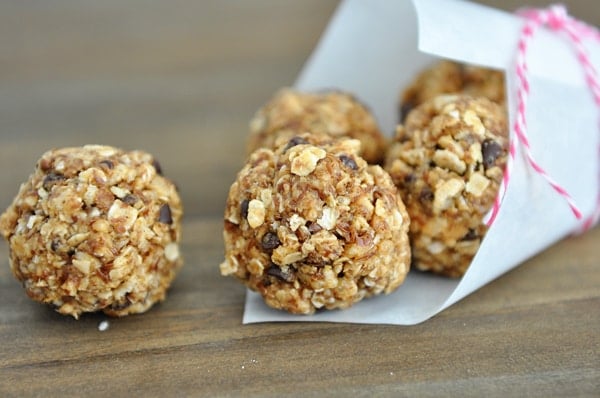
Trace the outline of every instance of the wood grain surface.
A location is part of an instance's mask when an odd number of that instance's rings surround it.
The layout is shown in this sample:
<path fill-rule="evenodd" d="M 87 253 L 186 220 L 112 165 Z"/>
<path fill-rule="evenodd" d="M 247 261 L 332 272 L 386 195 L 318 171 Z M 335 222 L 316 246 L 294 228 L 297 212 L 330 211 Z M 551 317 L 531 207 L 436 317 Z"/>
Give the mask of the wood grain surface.
<path fill-rule="evenodd" d="M 291 84 L 316 43 L 338 2 L 331 0 L 177 1 L 91 0 L 15 1 L 0 1 L 0 209 L 6 208 L 42 153 L 50 148 L 95 143 L 147 150 L 157 156 L 166 172 L 180 187 L 186 211 L 182 250 L 186 263 L 165 301 L 145 314 L 113 320 L 99 314 L 86 315 L 76 322 L 28 299 L 19 283 L 10 274 L 7 245 L 0 242 L 0 397 L 41 396 L 425 396 L 600 396 L 600 228 L 562 241 L 427 322 L 411 327 L 316 323 L 241 324 L 245 290 L 236 280 L 219 276 L 218 265 L 223 259 L 222 216 L 227 190 L 242 162 L 248 121 L 256 109 L 280 87 Z M 595 1 L 566 1 L 574 14 L 597 26 L 600 22 L 600 10 Z M 484 1 L 514 10 L 520 1 Z M 106 332 L 97 328 L 104 319 L 110 322 Z"/>

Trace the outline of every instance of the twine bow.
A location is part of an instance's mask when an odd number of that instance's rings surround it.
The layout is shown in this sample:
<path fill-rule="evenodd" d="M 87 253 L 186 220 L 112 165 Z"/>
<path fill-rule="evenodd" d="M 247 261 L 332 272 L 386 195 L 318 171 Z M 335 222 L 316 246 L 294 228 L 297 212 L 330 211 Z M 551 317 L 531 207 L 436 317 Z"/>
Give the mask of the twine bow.
<path fill-rule="evenodd" d="M 533 156 L 527 134 L 527 121 L 526 116 L 528 99 L 530 91 L 527 62 L 526 58 L 529 44 L 541 26 L 545 26 L 558 34 L 564 34 L 570 41 L 575 51 L 577 59 L 582 67 L 586 82 L 592 94 L 596 106 L 600 111 L 600 86 L 596 72 L 583 41 L 587 39 L 593 39 L 600 42 L 600 32 L 594 28 L 569 16 L 564 5 L 553 5 L 546 9 L 526 9 L 519 13 L 525 20 L 518 43 L 516 65 L 517 87 L 517 112 L 516 119 L 512 127 L 516 140 L 510 140 L 509 149 L 509 154 L 499 191 L 492 208 L 487 223 L 489 227 L 494 221 L 498 213 L 512 174 L 512 168 L 517 148 L 520 145 L 531 168 L 546 180 L 551 187 L 564 199 L 577 219 L 582 219 L 582 214 L 570 194 L 543 169 Z M 584 220 L 582 227 L 583 231 L 593 227 L 600 217 L 600 166 L 598 172 L 599 189 L 597 193 L 596 204 L 593 214 Z M 600 142 L 597 153 L 600 159 Z M 600 117 L 598 121 L 600 128 Z"/>

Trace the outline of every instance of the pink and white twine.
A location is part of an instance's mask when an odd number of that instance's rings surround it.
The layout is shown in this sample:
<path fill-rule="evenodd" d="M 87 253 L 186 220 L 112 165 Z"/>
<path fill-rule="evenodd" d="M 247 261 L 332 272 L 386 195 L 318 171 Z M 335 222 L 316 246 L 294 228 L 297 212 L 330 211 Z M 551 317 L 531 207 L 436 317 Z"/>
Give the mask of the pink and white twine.
<path fill-rule="evenodd" d="M 524 10 L 519 13 L 525 20 L 518 44 L 516 62 L 517 92 L 517 112 L 515 121 L 512 127 L 515 139 L 511 139 L 509 145 L 509 154 L 499 192 L 493 205 L 487 223 L 489 227 L 497 216 L 509 182 L 511 178 L 513 165 L 519 144 L 530 167 L 547 181 L 554 191 L 564 199 L 577 219 L 582 219 L 582 214 L 569 193 L 545 171 L 533 156 L 527 134 L 527 107 L 530 90 L 528 75 L 527 57 L 528 47 L 535 34 L 540 27 L 544 26 L 558 33 L 564 34 L 570 41 L 575 51 L 577 59 L 581 65 L 585 76 L 586 82 L 591 91 L 595 105 L 600 109 L 600 86 L 597 73 L 592 63 L 587 50 L 583 42 L 587 39 L 593 39 L 600 42 L 600 32 L 593 27 L 585 24 L 569 16 L 564 6 L 560 5 L 553 5 L 546 9 L 530 9 Z M 586 230 L 594 226 L 600 217 L 600 165 L 598 175 L 598 187 L 595 210 L 592 214 L 584 220 L 582 230 Z M 600 160 L 600 144 L 599 142 L 598 155 Z"/>

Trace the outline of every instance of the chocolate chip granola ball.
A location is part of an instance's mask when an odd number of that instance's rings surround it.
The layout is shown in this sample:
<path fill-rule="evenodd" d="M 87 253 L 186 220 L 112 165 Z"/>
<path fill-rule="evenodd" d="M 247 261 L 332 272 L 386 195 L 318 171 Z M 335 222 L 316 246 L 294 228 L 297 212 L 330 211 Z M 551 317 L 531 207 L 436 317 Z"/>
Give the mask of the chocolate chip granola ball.
<path fill-rule="evenodd" d="M 498 191 L 507 157 L 507 129 L 505 112 L 500 106 L 484 98 L 448 95 L 437 97 L 419 106 L 409 113 L 404 124 L 398 127 L 396 137 L 388 152 L 385 167 L 398 187 L 411 219 L 410 233 L 413 255 L 413 264 L 419 269 L 457 277 L 463 275 L 477 251 L 487 229 L 482 220 L 491 207 Z"/>
<path fill-rule="evenodd" d="M 501 71 L 472 65 L 462 64 L 452 61 L 444 60 L 436 63 L 421 72 L 414 81 L 402 94 L 401 99 L 400 120 L 403 121 L 409 111 L 420 104 L 439 95 L 460 93 L 478 97 L 485 97 L 492 101 L 502 105 L 505 103 L 504 73 Z"/>
<path fill-rule="evenodd" d="M 159 164 L 148 154 L 141 151 L 126 152 L 112 147 L 87 145 L 83 147 L 52 150 L 42 156 L 29 180 L 23 184 L 12 204 L 0 218 L 0 232 L 9 243 L 11 268 L 17 279 L 22 281 L 28 295 L 34 300 L 54 306 L 59 313 L 78 318 L 81 313 L 99 311 L 115 317 L 144 312 L 157 302 L 162 300 L 181 263 L 178 246 L 181 230 L 182 205 L 175 186 L 161 175 Z"/>
<path fill-rule="evenodd" d="M 225 260 L 220 267 L 222 274 L 235 276 L 249 287 L 261 294 L 269 306 L 294 313 L 309 314 L 318 309 L 346 308 L 366 297 L 382 293 L 390 293 L 402 283 L 409 268 L 410 254 L 408 235 L 409 219 L 397 190 L 387 173 L 379 166 L 370 166 L 358 155 L 359 141 L 351 139 L 332 140 L 306 134 L 292 139 L 275 150 L 263 148 L 253 152 L 231 187 L 226 206 L 224 226 Z"/>
<path fill-rule="evenodd" d="M 337 91 L 318 93 L 304 93 L 288 89 L 283 89 L 258 111 L 250 123 L 250 135 L 248 141 L 248 154 L 261 147 L 274 149 L 277 136 L 288 140 L 297 135 L 307 132 L 318 134 L 327 134 L 333 137 L 346 137 L 358 139 L 361 143 L 361 156 L 371 164 L 381 163 L 384 157 L 386 141 L 378 127 L 374 117 L 366 107 L 349 94 Z"/>

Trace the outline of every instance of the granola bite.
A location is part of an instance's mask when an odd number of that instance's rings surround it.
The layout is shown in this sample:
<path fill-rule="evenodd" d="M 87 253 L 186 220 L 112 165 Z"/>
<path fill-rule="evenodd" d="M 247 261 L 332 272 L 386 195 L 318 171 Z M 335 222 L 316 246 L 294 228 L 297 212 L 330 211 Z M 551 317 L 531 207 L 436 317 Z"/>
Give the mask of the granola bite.
<path fill-rule="evenodd" d="M 501 71 L 472 65 L 462 64 L 447 60 L 442 60 L 421 72 L 410 86 L 402 93 L 400 101 L 400 121 L 402 122 L 410 110 L 422 103 L 439 95 L 461 93 L 477 97 L 482 96 L 503 106 L 505 102 L 504 73 Z"/>
<path fill-rule="evenodd" d="M 346 308 L 366 297 L 394 291 L 404 280 L 410 265 L 410 246 L 408 240 L 409 218 L 397 190 L 388 174 L 379 166 L 370 166 L 358 155 L 359 141 L 352 139 L 331 139 L 306 134 L 294 137 L 274 150 L 262 148 L 251 154 L 247 163 L 238 175 L 229 192 L 224 219 L 225 260 L 220 266 L 221 274 L 235 276 L 250 288 L 260 293 L 269 306 L 300 314 L 312 314 L 318 309 Z"/>
<path fill-rule="evenodd" d="M 182 262 L 178 245 L 181 233 L 182 205 L 175 186 L 161 174 L 160 166 L 150 155 L 141 151 L 126 152 L 112 147 L 88 145 L 83 147 L 57 149 L 46 152 L 37 163 L 34 173 L 21 187 L 11 206 L 0 217 L 0 232 L 9 243 L 11 268 L 16 278 L 22 282 L 28 296 L 34 300 L 54 306 L 59 313 L 78 318 L 81 313 L 100 311 L 112 316 L 122 316 L 146 311 L 155 303 L 164 299 L 167 290 Z"/>
<path fill-rule="evenodd" d="M 386 141 L 373 116 L 368 109 L 350 94 L 337 91 L 318 93 L 304 93 L 288 89 L 282 89 L 266 104 L 257 112 L 251 121 L 247 149 L 248 154 L 259 148 L 275 148 L 275 142 L 278 137 L 288 140 L 297 135 L 307 132 L 318 134 L 327 134 L 333 137 L 346 137 L 358 139 L 362 145 L 360 155 L 371 164 L 381 163 L 384 157 Z"/>
<path fill-rule="evenodd" d="M 411 111 L 403 125 L 398 126 L 395 139 L 388 152 L 385 167 L 398 187 L 411 218 L 410 233 L 414 266 L 418 269 L 456 277 L 463 275 L 470 264 L 487 230 L 482 220 L 493 204 L 501 182 L 507 155 L 508 137 L 505 112 L 500 106 L 484 98 L 474 98 L 466 96 L 447 95 L 434 98 Z"/>

